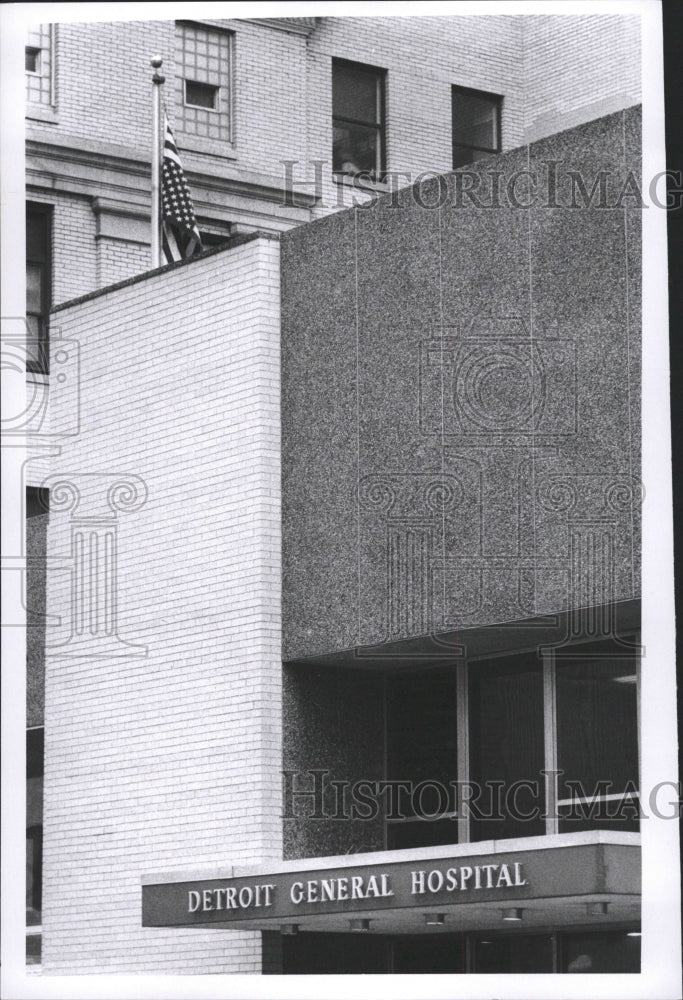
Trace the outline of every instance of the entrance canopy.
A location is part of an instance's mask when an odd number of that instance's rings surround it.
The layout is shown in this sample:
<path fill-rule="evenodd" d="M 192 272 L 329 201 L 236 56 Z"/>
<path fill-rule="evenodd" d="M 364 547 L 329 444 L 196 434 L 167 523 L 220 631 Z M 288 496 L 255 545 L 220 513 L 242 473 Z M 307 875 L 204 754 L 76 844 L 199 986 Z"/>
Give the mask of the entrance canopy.
<path fill-rule="evenodd" d="M 305 859 L 251 869 L 235 866 L 212 871 L 143 876 L 142 881 L 142 926 L 211 926 L 248 930 L 405 933 L 486 929 L 517 930 L 537 928 L 633 926 L 640 918 L 640 839 L 636 833 L 596 831 L 549 836 L 337 857 Z"/>

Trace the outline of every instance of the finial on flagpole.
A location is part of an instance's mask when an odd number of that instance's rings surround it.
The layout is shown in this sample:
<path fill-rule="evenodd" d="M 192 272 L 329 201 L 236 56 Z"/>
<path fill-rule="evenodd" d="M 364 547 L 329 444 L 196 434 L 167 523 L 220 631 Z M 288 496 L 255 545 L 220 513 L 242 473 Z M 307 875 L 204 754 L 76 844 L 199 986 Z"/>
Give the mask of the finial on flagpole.
<path fill-rule="evenodd" d="M 163 58 L 156 56 L 151 59 L 150 64 L 155 71 L 152 80 L 154 84 L 162 84 L 166 81 L 164 75 L 158 72 L 163 63 Z"/>

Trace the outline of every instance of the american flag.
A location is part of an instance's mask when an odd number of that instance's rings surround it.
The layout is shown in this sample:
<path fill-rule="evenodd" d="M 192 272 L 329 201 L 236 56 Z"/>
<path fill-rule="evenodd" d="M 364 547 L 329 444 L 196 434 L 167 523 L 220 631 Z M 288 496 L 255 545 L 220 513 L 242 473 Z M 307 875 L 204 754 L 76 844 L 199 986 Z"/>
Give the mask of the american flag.
<path fill-rule="evenodd" d="M 198 250 L 202 250 L 201 239 L 194 213 L 191 197 L 171 128 L 164 111 L 164 144 L 161 177 L 162 251 L 166 262 L 170 263 L 191 257 Z"/>

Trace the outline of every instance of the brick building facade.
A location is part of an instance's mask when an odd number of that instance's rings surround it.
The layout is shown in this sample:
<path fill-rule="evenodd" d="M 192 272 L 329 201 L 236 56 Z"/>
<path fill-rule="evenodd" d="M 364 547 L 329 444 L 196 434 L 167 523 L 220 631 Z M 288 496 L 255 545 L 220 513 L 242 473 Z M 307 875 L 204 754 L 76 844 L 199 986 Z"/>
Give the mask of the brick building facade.
<path fill-rule="evenodd" d="M 40 779 L 44 725 L 44 809 L 34 794 L 29 826 L 44 831 L 42 876 L 36 863 L 29 953 L 49 972 L 565 971 L 588 952 L 595 971 L 637 971 L 639 922 L 638 836 L 630 816 L 620 827 L 541 825 L 532 835 L 503 824 L 495 837 L 460 823 L 457 835 L 370 824 L 322 825 L 283 802 L 282 765 L 300 780 L 316 762 L 345 780 L 391 778 L 388 745 L 397 740 L 396 768 L 428 768 L 405 755 L 407 705 L 421 697 L 413 668 L 432 670 L 431 694 L 453 686 L 454 758 L 458 779 L 485 772 L 490 755 L 472 706 L 502 690 L 494 660 L 537 648 L 534 616 L 556 614 L 561 634 L 578 607 L 609 608 L 619 650 L 601 648 L 629 738 L 622 786 L 637 756 L 635 651 L 639 626 L 637 366 L 622 373 L 632 401 L 619 398 L 619 444 L 588 446 L 608 418 L 592 389 L 590 370 L 602 361 L 583 328 L 597 314 L 615 340 L 601 345 L 613 361 L 616 341 L 637 353 L 638 221 L 628 207 L 561 217 L 553 231 L 541 209 L 534 218 L 537 257 L 529 243 L 527 215 L 417 211 L 411 198 L 457 166 L 478 161 L 508 173 L 557 154 L 563 164 L 638 170 L 639 78 L 639 21 L 632 16 L 305 18 L 60 24 L 32 35 L 27 46 L 27 196 L 36 227 L 32 316 L 50 327 L 51 372 L 38 360 L 29 379 L 50 398 L 52 427 L 65 427 L 60 460 L 31 463 L 29 543 L 59 569 L 29 578 L 32 605 L 62 617 L 44 642 L 31 640 L 29 734 Z M 299 866 L 314 879 L 350 852 L 373 866 L 474 856 L 496 841 L 492 856 L 510 853 L 532 868 L 547 849 L 624 873 L 622 882 L 588 878 L 574 917 L 561 910 L 573 891 L 567 876 L 549 912 L 527 917 L 528 966 L 517 968 L 489 914 L 501 910 L 495 893 L 484 917 L 454 922 L 449 902 L 438 901 L 458 968 L 420 939 L 426 914 L 400 911 L 378 932 L 372 956 L 337 914 L 300 924 L 292 918 L 215 928 L 167 916 L 163 893 L 266 872 L 278 882 Z M 501 353 L 503 398 L 511 389 L 505 352 L 525 342 L 512 363 L 536 387 L 564 377 L 554 354 L 537 359 L 533 336 L 560 346 L 584 386 L 586 456 L 561 410 L 539 467 L 548 482 L 561 474 L 560 447 L 585 510 L 570 517 L 554 492 L 543 509 L 545 567 L 524 559 L 530 531 L 523 510 L 535 508 L 521 481 L 517 550 L 498 510 L 479 551 L 466 478 L 483 456 L 452 454 L 445 425 L 425 444 L 398 403 L 419 386 L 421 404 L 451 378 L 442 352 L 458 352 L 473 332 Z M 193 262 L 149 275 L 150 56 L 164 58 L 166 100 L 205 240 L 223 247 Z M 525 664 L 512 697 L 534 706 L 533 736 L 546 768 L 558 751 L 558 664 Z M 587 486 L 600 468 L 618 492 L 608 516 L 620 523 L 607 577 L 595 552 L 612 538 Z M 383 510 L 394 474 L 437 489 L 425 509 Z M 71 397 L 55 390 L 60 350 L 79 354 L 78 425 L 69 430 Z M 478 651 L 443 678 L 443 651 L 419 644 L 426 633 L 458 648 L 467 626 Z M 566 544 L 591 566 L 567 590 L 552 547 Z M 402 590 L 379 572 L 406 543 L 416 555 Z M 499 580 L 498 596 L 470 621 L 467 606 L 483 577 Z M 458 469 L 457 532 L 441 527 L 453 464 Z M 503 431 L 503 452 L 516 449 L 534 467 L 525 424 Z M 78 586 L 99 565 L 95 618 Z M 424 739 L 439 711 L 427 702 L 416 710 Z M 319 970 L 311 966 L 310 934 L 325 938 Z M 490 625 L 513 621 L 518 633 L 491 641 Z M 553 282 L 569 261 L 571 274 L 561 301 Z M 493 931 L 497 958 L 485 958 L 486 929 Z M 596 635 L 584 624 L 571 640 L 587 644 Z M 440 359 L 430 384 L 421 381 L 436 350 Z M 381 409 L 361 412 L 374 386 Z M 399 966 L 402 940 L 416 967 Z M 384 198 L 404 187 L 393 215 Z M 380 196 L 376 209 L 349 209 Z"/>

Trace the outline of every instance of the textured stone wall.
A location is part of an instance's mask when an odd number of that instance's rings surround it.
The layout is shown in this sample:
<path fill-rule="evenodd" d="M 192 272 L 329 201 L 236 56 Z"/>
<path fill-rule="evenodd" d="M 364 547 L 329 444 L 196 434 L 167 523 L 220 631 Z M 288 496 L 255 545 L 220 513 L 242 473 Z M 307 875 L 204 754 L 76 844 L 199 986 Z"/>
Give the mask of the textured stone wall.
<path fill-rule="evenodd" d="M 639 594 L 639 200 L 628 180 L 639 178 L 639 110 L 633 108 L 476 164 L 475 168 L 286 233 L 282 241 L 284 656 L 288 659 L 633 598 Z"/>
<path fill-rule="evenodd" d="M 337 670 L 290 666 L 284 668 L 283 686 L 284 794 L 284 858 L 314 857 L 381 850 L 385 847 L 382 815 L 371 817 L 353 796 L 352 789 L 356 782 L 384 779 L 384 676 L 367 671 Z M 346 790 L 335 790 L 332 781 L 348 783 Z M 315 819 L 316 811 L 325 817 Z"/>

